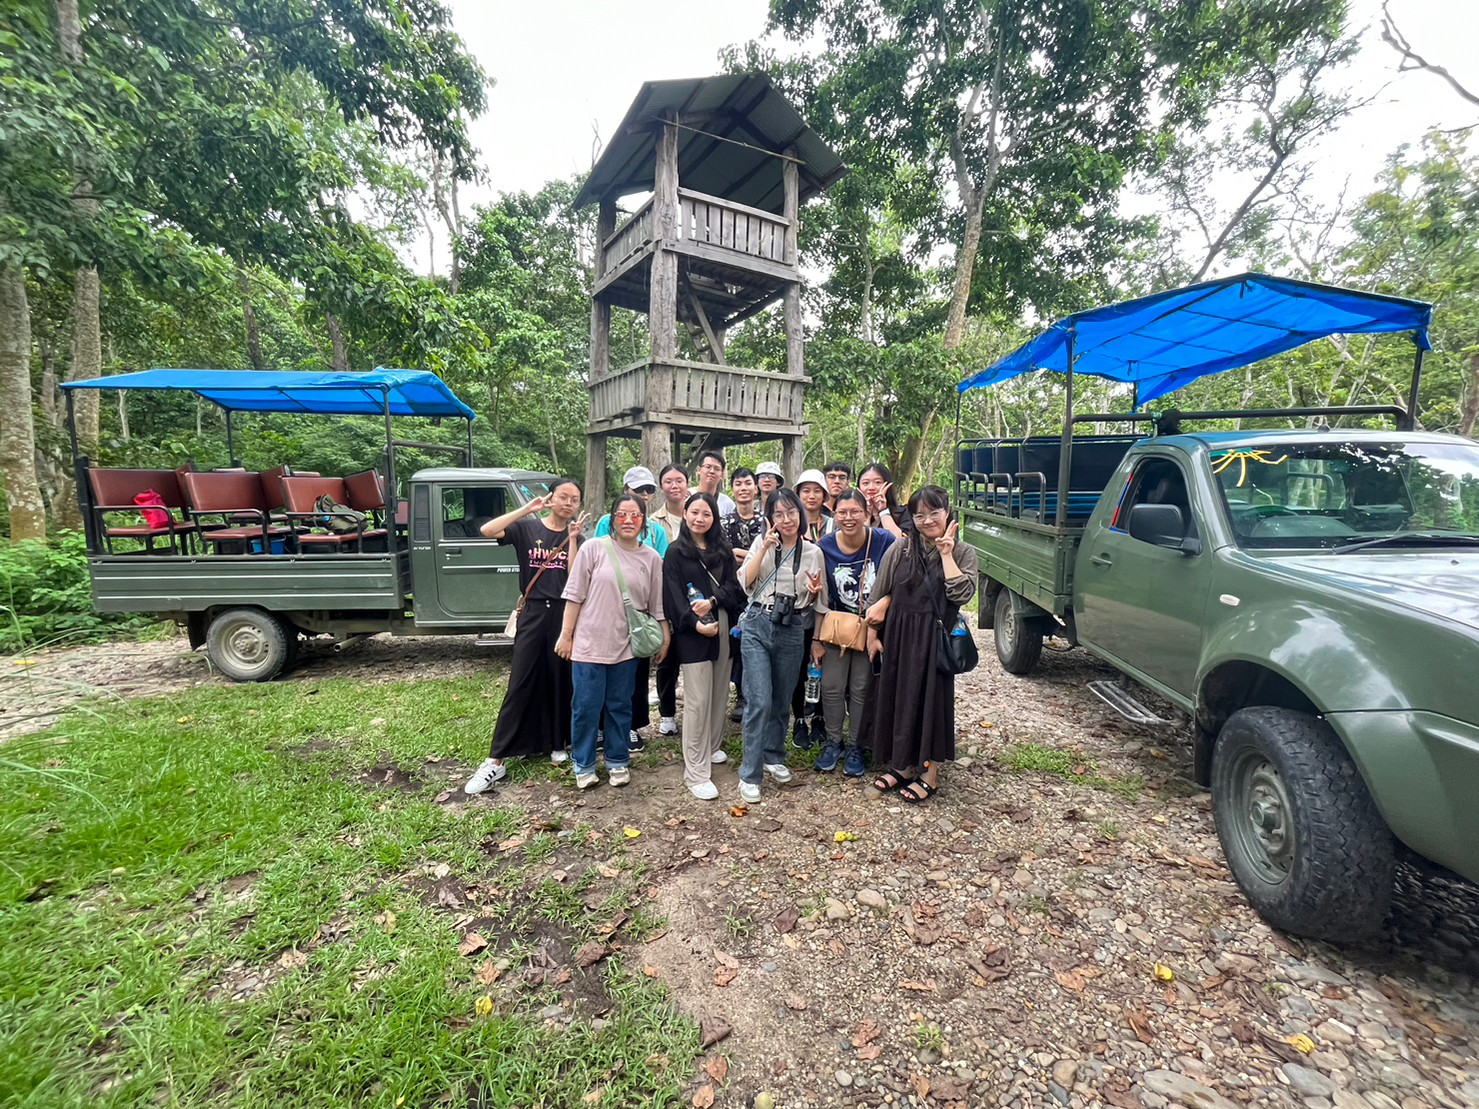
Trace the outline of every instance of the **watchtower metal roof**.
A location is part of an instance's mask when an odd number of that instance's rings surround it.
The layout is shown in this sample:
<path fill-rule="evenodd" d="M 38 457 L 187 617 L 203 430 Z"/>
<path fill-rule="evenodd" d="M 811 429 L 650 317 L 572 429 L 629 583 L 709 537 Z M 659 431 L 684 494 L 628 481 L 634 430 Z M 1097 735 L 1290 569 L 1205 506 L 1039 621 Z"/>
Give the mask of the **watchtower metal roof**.
<path fill-rule="evenodd" d="M 679 142 L 679 179 L 685 187 L 770 212 L 783 212 L 782 160 L 774 156 L 794 146 L 799 163 L 799 193 L 801 202 L 824 191 L 848 171 L 838 155 L 807 125 L 765 74 L 741 74 L 645 83 L 579 193 L 575 206 L 650 189 L 654 186 L 658 123 L 667 112 L 676 113 L 681 128 Z"/>

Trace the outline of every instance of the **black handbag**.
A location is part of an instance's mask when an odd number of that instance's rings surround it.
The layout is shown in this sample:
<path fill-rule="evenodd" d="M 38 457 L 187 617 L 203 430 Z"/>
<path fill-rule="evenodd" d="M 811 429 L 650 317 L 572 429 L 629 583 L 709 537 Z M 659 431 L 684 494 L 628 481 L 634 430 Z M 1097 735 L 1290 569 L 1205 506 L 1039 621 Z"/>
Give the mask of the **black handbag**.
<path fill-rule="evenodd" d="M 932 604 L 934 604 L 938 634 L 936 656 L 936 668 L 940 673 L 954 676 L 970 672 L 979 664 L 979 652 L 963 615 L 957 608 L 955 619 L 947 628 L 940 598 L 932 592 Z M 957 635 L 957 629 L 964 629 Z"/>

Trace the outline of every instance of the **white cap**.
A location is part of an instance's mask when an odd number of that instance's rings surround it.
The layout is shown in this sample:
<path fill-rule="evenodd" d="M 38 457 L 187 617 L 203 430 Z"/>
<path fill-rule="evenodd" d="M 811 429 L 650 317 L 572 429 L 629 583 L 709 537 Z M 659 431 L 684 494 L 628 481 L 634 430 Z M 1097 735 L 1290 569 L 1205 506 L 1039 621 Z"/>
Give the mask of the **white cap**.
<path fill-rule="evenodd" d="M 770 461 L 766 461 L 759 464 L 755 469 L 755 473 L 757 477 L 765 475 L 769 475 L 774 476 L 784 482 L 784 474 L 778 463 Z"/>
<path fill-rule="evenodd" d="M 648 468 L 641 466 L 634 466 L 626 471 L 623 481 L 626 488 L 635 490 L 645 486 L 656 488 L 657 480 Z"/>
<path fill-rule="evenodd" d="M 798 492 L 805 483 L 814 483 L 825 493 L 827 489 L 826 480 L 821 470 L 815 469 L 809 469 L 802 472 L 793 486 Z"/>

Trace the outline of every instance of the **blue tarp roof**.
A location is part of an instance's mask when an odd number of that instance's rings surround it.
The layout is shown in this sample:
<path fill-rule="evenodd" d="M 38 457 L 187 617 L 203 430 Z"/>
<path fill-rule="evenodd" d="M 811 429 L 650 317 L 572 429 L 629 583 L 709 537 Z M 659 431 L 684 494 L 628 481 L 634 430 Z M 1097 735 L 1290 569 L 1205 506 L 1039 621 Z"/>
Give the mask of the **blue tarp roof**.
<path fill-rule="evenodd" d="M 1141 404 L 1170 392 L 1202 376 L 1240 367 L 1333 334 L 1362 334 L 1411 331 L 1419 348 L 1428 350 L 1432 306 L 1424 302 L 1250 273 L 1202 283 L 1066 316 L 1040 336 L 958 384 L 958 391 L 993 385 L 1033 370 L 1067 371 L 1067 339 L 1074 335 L 1074 371 L 1137 385 Z"/>
<path fill-rule="evenodd" d="M 349 415 L 383 415 L 388 391 L 391 415 L 406 416 L 476 418 L 473 410 L 460 400 L 438 376 L 426 371 L 379 368 L 369 372 L 308 372 L 184 369 L 156 369 L 65 383 L 64 388 L 177 390 L 194 392 L 227 410 Z"/>

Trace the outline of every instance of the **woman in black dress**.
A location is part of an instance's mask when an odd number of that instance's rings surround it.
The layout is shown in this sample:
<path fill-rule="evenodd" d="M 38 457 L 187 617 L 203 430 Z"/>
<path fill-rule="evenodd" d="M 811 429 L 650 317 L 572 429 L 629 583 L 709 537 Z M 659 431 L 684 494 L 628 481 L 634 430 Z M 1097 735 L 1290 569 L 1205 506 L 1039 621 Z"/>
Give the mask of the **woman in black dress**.
<path fill-rule="evenodd" d="M 554 762 L 564 762 L 569 744 L 573 689 L 571 664 L 553 652 L 561 631 L 565 607 L 562 592 L 588 517 L 580 513 L 581 489 L 573 479 L 557 479 L 547 496 L 533 500 L 482 525 L 481 535 L 514 546 L 520 566 L 520 580 L 526 599 L 517 624 L 508 685 L 492 737 L 489 754 L 463 788 L 467 794 L 482 793 L 507 774 L 507 757 L 549 755 Z M 542 520 L 536 514 L 548 508 L 548 516 Z"/>
<path fill-rule="evenodd" d="M 868 612 L 868 653 L 876 660 L 881 652 L 882 668 L 869 709 L 867 727 L 876 765 L 886 768 L 873 783 L 880 792 L 896 791 L 906 803 L 924 803 L 937 791 L 939 762 L 955 758 L 954 676 L 938 671 L 936 657 L 941 628 L 952 629 L 959 611 L 975 593 L 979 565 L 973 548 L 957 544 L 958 524 L 951 519 L 948 494 L 942 487 L 924 486 L 910 499 L 908 508 L 914 527 L 885 554 Z"/>

